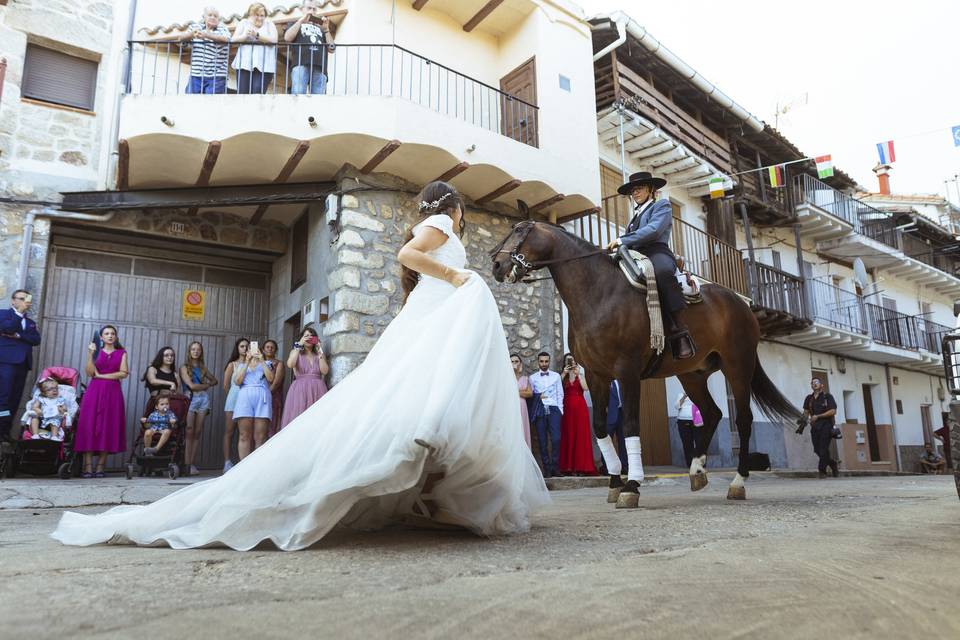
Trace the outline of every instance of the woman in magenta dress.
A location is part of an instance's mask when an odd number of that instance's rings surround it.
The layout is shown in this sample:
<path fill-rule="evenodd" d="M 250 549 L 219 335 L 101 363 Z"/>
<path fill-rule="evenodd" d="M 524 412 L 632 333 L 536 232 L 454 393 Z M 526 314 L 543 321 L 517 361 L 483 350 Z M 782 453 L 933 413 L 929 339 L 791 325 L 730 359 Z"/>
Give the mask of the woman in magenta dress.
<path fill-rule="evenodd" d="M 319 343 L 318 335 L 312 327 L 306 327 L 299 340 L 289 354 L 286 365 L 294 372 L 295 378 L 288 391 L 283 409 L 283 415 L 280 425 L 280 430 L 291 422 L 323 396 L 328 391 L 323 378 L 329 371 L 329 367 Z"/>
<path fill-rule="evenodd" d="M 84 465 L 83 478 L 104 477 L 104 468 L 108 454 L 126 451 L 125 409 L 121 381 L 127 377 L 129 369 L 127 355 L 120 343 L 115 326 L 107 325 L 99 331 L 99 340 L 89 344 L 85 373 L 90 379 L 81 401 L 75 439 L 75 451 L 83 454 Z M 95 454 L 98 458 L 95 473 L 92 460 Z"/>
<path fill-rule="evenodd" d="M 596 475 L 593 453 L 592 436 L 589 413 L 584 394 L 588 387 L 582 372 L 571 353 L 564 355 L 564 368 L 562 372 L 562 381 L 564 393 L 564 406 L 561 425 L 560 454 L 559 464 L 561 472 L 576 475 Z"/>
<path fill-rule="evenodd" d="M 531 440 L 528 407 L 525 399 L 533 397 L 533 391 L 528 376 L 523 375 L 523 364 L 519 354 L 511 354 L 510 358 L 517 381 L 519 391 L 521 412 L 521 418 L 524 436 L 527 446 L 531 448 Z"/>

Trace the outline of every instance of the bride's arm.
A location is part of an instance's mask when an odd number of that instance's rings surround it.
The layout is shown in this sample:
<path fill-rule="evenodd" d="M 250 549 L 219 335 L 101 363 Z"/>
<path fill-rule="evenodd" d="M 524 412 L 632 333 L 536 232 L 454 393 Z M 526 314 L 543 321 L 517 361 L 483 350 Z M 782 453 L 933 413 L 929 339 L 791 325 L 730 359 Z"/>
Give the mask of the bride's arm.
<path fill-rule="evenodd" d="M 427 252 L 435 250 L 447 241 L 447 236 L 441 231 L 433 227 L 425 226 L 418 231 L 414 237 L 398 251 L 398 261 L 404 266 L 421 274 L 430 276 L 447 281 L 455 287 L 459 287 L 467 281 L 470 275 L 447 266 L 430 257 Z"/>

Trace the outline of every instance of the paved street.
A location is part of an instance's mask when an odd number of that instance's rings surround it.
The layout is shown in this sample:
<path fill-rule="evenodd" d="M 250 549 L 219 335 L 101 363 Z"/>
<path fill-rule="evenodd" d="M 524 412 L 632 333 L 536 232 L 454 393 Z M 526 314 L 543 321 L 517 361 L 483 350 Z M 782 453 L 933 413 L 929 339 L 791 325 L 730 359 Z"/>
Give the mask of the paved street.
<path fill-rule="evenodd" d="M 178 551 L 124 547 L 67 548 L 47 538 L 62 510 L 53 508 L 0 510 L 0 585 L 3 637 L 71 637 L 340 638 L 678 638 L 692 634 L 714 638 L 960 638 L 960 508 L 951 477 L 887 477 L 826 480 L 783 478 L 761 473 L 750 480 L 745 504 L 724 500 L 729 474 L 714 474 L 707 490 L 691 495 L 685 479 L 660 479 L 643 489 L 641 510 L 618 512 L 604 502 L 606 490 L 593 488 L 554 492 L 554 505 L 538 516 L 527 535 L 488 540 L 461 533 L 403 530 L 369 533 L 340 533 L 309 550 L 288 554 L 264 548 L 247 554 L 218 549 Z"/>

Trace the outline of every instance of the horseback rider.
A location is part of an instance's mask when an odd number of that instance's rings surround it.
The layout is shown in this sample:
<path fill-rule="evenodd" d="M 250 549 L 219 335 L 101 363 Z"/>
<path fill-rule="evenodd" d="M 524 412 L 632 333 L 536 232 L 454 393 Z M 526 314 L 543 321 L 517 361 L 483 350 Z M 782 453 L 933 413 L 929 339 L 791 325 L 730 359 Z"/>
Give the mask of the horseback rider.
<path fill-rule="evenodd" d="M 675 314 L 687 307 L 681 286 L 675 275 L 677 267 L 675 257 L 669 246 L 672 226 L 672 208 L 669 200 L 657 200 L 657 191 L 666 185 L 666 179 L 652 176 L 650 172 L 638 172 L 631 175 L 629 181 L 618 188 L 618 193 L 631 197 L 634 203 L 634 214 L 623 235 L 609 243 L 607 250 L 617 250 L 617 255 L 632 272 L 636 272 L 635 264 L 627 252 L 628 248 L 648 256 L 653 265 L 665 323 L 665 330 L 671 341 L 673 354 L 676 359 L 685 359 L 693 357 L 695 349 L 686 326 Z"/>

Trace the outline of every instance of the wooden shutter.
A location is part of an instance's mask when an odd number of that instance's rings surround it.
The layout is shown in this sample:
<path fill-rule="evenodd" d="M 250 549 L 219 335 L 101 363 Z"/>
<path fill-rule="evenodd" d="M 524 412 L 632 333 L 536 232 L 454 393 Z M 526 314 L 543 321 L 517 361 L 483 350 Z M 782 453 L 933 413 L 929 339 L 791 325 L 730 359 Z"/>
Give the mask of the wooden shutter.
<path fill-rule="evenodd" d="M 98 66 L 97 62 L 81 58 L 32 44 L 27 44 L 21 92 L 23 97 L 92 111 L 94 107 Z"/>
<path fill-rule="evenodd" d="M 291 278 L 290 293 L 294 291 L 307 281 L 308 258 L 309 211 L 307 209 L 293 225 L 291 237 Z"/>

